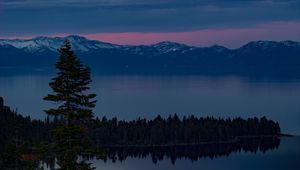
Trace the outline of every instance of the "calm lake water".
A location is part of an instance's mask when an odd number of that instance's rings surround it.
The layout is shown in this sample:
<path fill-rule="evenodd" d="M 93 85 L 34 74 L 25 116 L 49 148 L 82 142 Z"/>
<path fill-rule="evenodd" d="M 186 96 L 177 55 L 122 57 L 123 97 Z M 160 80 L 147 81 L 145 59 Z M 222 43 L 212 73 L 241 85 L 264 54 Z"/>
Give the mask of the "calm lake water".
<path fill-rule="evenodd" d="M 235 117 L 241 116 L 245 118 L 255 116 L 259 117 L 264 116 L 279 122 L 283 132 L 300 135 L 300 80 L 263 80 L 265 79 L 254 80 L 241 77 L 233 76 L 214 77 L 208 76 L 114 76 L 94 75 L 91 91 L 98 94 L 98 101 L 97 106 L 94 110 L 96 116 L 106 116 L 110 118 L 116 115 L 118 118 L 128 120 L 140 117 L 153 118 L 158 114 L 165 116 L 175 113 L 181 116 L 185 115 L 194 114 L 200 116 Z M 50 90 L 48 83 L 53 75 L 26 74 L 22 75 L 19 74 L 6 76 L 0 74 L 0 96 L 5 97 L 5 103 L 24 115 L 29 115 L 34 118 L 45 118 L 43 110 L 52 105 L 42 99 Z M 147 165 L 147 160 L 143 160 L 140 165 Z M 223 158 L 217 161 L 225 161 L 228 159 Z M 132 161 L 128 159 L 128 164 Z"/>
<path fill-rule="evenodd" d="M 278 148 L 273 150 L 268 150 L 264 152 L 259 151 L 255 153 L 245 152 L 246 151 L 236 152 L 231 153 L 227 156 L 223 156 L 212 158 L 207 157 L 205 158 L 201 158 L 195 161 L 185 158 L 176 160 L 175 164 L 172 164 L 171 160 L 165 156 L 163 160 L 159 161 L 155 164 L 152 161 L 151 156 L 141 159 L 132 157 L 122 161 L 123 162 L 117 161 L 113 163 L 110 159 L 106 163 L 102 160 L 97 160 L 93 161 L 95 167 L 100 170 L 102 169 L 109 170 L 166 170 L 170 169 L 175 170 L 197 170 L 201 169 L 218 170 L 252 170 L 256 169 L 273 170 L 298 170 L 300 166 L 299 167 L 300 155 L 300 137 L 295 137 L 293 138 L 281 138 L 280 144 Z"/>
<path fill-rule="evenodd" d="M 178 149 L 174 148 L 170 149 L 151 149 L 146 152 L 139 148 L 133 152 L 126 150 L 119 150 L 117 155 L 109 153 L 110 157 L 105 160 L 92 159 L 89 161 L 96 170 L 157 170 L 197 170 L 201 169 L 218 170 L 261 170 L 259 169 L 268 170 L 299 170 L 300 152 L 300 137 L 283 137 L 279 138 L 267 139 L 268 143 L 263 139 L 252 140 L 252 142 L 241 143 L 236 145 L 238 147 L 229 147 L 233 144 L 220 145 L 222 146 L 214 145 L 213 146 L 207 145 L 193 146 L 192 148 Z M 48 170 L 52 169 L 44 163 L 44 168 Z"/>

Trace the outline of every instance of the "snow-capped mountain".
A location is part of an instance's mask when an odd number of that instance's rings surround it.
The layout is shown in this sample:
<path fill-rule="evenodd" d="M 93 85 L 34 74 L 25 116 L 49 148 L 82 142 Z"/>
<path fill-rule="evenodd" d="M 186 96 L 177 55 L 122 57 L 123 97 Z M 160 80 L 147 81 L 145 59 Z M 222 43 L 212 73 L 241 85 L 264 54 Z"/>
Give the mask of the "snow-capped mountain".
<path fill-rule="evenodd" d="M 84 37 L 75 35 L 63 37 L 38 37 L 31 39 L 26 40 L 16 39 L 10 40 L 0 39 L 0 46 L 10 45 L 23 51 L 33 53 L 37 52 L 41 52 L 45 50 L 56 52 L 67 38 L 70 41 L 74 50 L 78 52 L 87 52 L 95 50 L 108 49 L 114 50 L 116 49 L 134 53 L 142 55 L 146 54 L 153 53 L 153 55 L 157 55 L 180 52 L 181 53 L 185 53 L 189 51 L 193 51 L 202 48 L 196 47 L 188 46 L 184 44 L 177 43 L 175 42 L 165 41 L 151 45 L 141 45 L 137 46 L 129 45 L 118 45 L 99 41 L 95 40 L 90 40 Z M 246 51 L 256 49 L 269 50 L 281 46 L 291 47 L 296 46 L 300 46 L 300 42 L 290 41 L 283 41 L 279 42 L 271 41 L 254 41 L 248 43 L 236 50 L 241 50 Z M 210 47 L 206 47 L 218 52 L 222 52 L 228 50 L 226 47 L 215 45 Z"/>
<path fill-rule="evenodd" d="M 153 45 L 152 46 L 161 53 L 166 53 L 182 51 L 188 50 L 192 50 L 196 48 L 197 47 L 190 47 L 184 44 L 177 43 L 168 41 L 164 41 Z"/>
<path fill-rule="evenodd" d="M 95 50 L 108 49 L 119 49 L 137 54 L 143 55 L 147 52 L 151 52 L 155 55 L 165 54 L 179 51 L 183 53 L 187 51 L 196 49 L 196 47 L 187 46 L 187 45 L 174 42 L 165 41 L 151 45 L 141 45 L 137 46 L 129 45 L 119 45 L 108 43 L 103 42 L 95 40 L 90 40 L 80 36 L 72 35 L 73 36 L 61 37 L 37 37 L 32 39 L 24 40 L 20 39 L 6 40 L 0 39 L 0 46 L 10 45 L 23 51 L 31 53 L 42 52 L 46 50 L 50 50 L 51 51 L 56 52 L 67 38 L 70 41 L 74 50 L 78 52 L 87 52 Z"/>
<path fill-rule="evenodd" d="M 209 47 L 194 47 L 183 44 L 167 41 L 149 45 L 116 45 L 95 40 L 91 40 L 78 36 L 70 36 L 66 37 L 56 37 L 52 38 L 46 37 L 39 37 L 27 40 L 0 40 L 0 67 L 7 67 L 11 66 L 16 67 L 49 67 L 53 65 L 57 59 L 58 55 L 57 51 L 66 39 L 69 39 L 76 54 L 80 58 L 94 69 L 104 69 L 104 72 L 124 72 L 128 71 L 133 73 L 150 72 L 172 72 L 188 72 L 194 74 L 203 73 L 224 74 L 222 73 L 242 74 L 253 74 L 255 75 L 263 73 L 274 74 L 300 74 L 300 43 L 293 41 L 283 41 L 279 42 L 271 41 L 256 41 L 250 42 L 239 48 L 235 49 L 228 49 L 222 46 L 216 45 Z"/>
<path fill-rule="evenodd" d="M 141 54 L 145 48 L 153 48 L 153 50 L 159 53 L 159 54 L 172 52 L 189 49 L 193 49 L 196 47 L 190 47 L 186 45 L 173 42 L 163 42 L 148 46 L 116 45 L 115 44 L 107 43 L 95 40 L 90 40 L 80 36 L 72 35 L 73 36 L 61 37 L 37 37 L 32 39 L 24 40 L 19 39 L 7 40 L 0 40 L 0 46 L 10 45 L 23 51 L 33 53 L 37 52 L 41 52 L 45 50 L 49 50 L 55 52 L 56 52 L 67 38 L 72 44 L 72 48 L 76 51 L 82 52 L 86 52 L 94 50 L 107 49 L 122 49 L 126 51 L 130 51 L 136 54 Z"/>
<path fill-rule="evenodd" d="M 78 36 L 69 36 L 65 37 L 56 37 L 52 38 L 46 37 L 39 37 L 27 40 L 13 39 L 15 40 L 0 40 L 0 46 L 6 45 L 10 45 L 16 48 L 23 50 L 27 52 L 40 52 L 46 49 L 55 52 L 57 51 L 66 39 L 67 39 L 71 42 L 73 50 L 78 51 L 85 52 L 91 50 L 106 48 L 110 49 L 119 48 L 120 46 L 93 40 L 89 40 L 84 37 Z"/>

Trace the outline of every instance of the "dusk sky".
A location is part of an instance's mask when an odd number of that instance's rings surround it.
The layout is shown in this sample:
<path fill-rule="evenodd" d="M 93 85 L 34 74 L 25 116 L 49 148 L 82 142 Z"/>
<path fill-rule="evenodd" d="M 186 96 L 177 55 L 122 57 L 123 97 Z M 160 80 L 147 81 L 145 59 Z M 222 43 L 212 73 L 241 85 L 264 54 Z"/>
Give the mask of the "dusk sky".
<path fill-rule="evenodd" d="M 91 39 L 120 44 L 150 44 L 162 41 L 174 41 L 197 46 L 209 46 L 215 44 L 223 45 L 227 47 L 234 48 L 238 47 L 250 41 L 261 40 L 291 40 L 300 41 L 300 0 L 210 0 L 102 0 L 0 0 L 0 38 L 29 38 L 39 36 L 63 36 L 72 34 L 81 35 Z"/>

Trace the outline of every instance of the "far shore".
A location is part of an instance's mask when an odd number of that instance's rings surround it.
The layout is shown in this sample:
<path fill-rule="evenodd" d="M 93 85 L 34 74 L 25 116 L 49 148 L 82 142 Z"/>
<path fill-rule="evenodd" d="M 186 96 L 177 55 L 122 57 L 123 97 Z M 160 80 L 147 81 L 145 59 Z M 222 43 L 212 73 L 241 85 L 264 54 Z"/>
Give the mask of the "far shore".
<path fill-rule="evenodd" d="M 232 144 L 240 142 L 240 139 L 244 138 L 245 139 L 258 138 L 262 138 L 281 137 L 293 137 L 295 136 L 290 134 L 286 134 L 280 133 L 282 134 L 274 135 L 268 135 L 250 136 L 240 136 L 236 137 L 231 140 L 221 141 L 212 141 L 193 143 L 185 143 L 167 144 L 139 144 L 135 145 L 135 144 L 130 145 L 126 144 L 122 145 L 123 144 L 115 145 L 105 145 L 99 146 L 97 147 L 104 148 L 118 148 L 137 147 L 143 148 L 150 147 L 167 147 L 192 146 L 204 145 L 225 144 Z"/>

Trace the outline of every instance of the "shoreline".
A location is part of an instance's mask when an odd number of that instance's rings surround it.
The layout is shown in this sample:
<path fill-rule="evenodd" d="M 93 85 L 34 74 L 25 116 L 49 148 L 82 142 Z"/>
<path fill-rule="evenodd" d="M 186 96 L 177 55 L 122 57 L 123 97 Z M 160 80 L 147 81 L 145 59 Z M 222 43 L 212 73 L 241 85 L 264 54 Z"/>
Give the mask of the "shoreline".
<path fill-rule="evenodd" d="M 108 145 L 96 146 L 99 148 L 139 148 L 158 147 L 171 147 L 190 146 L 196 146 L 205 145 L 224 144 L 234 144 L 240 142 L 242 138 L 243 139 L 262 138 L 285 137 L 295 137 L 294 135 L 286 134 L 279 134 L 277 135 L 268 135 L 250 136 L 238 136 L 231 140 L 217 141 L 212 141 L 193 143 L 186 143 L 168 144 L 143 144 L 133 145 L 135 144 L 130 145 L 126 144 L 122 145 L 123 144 L 115 145 Z"/>

